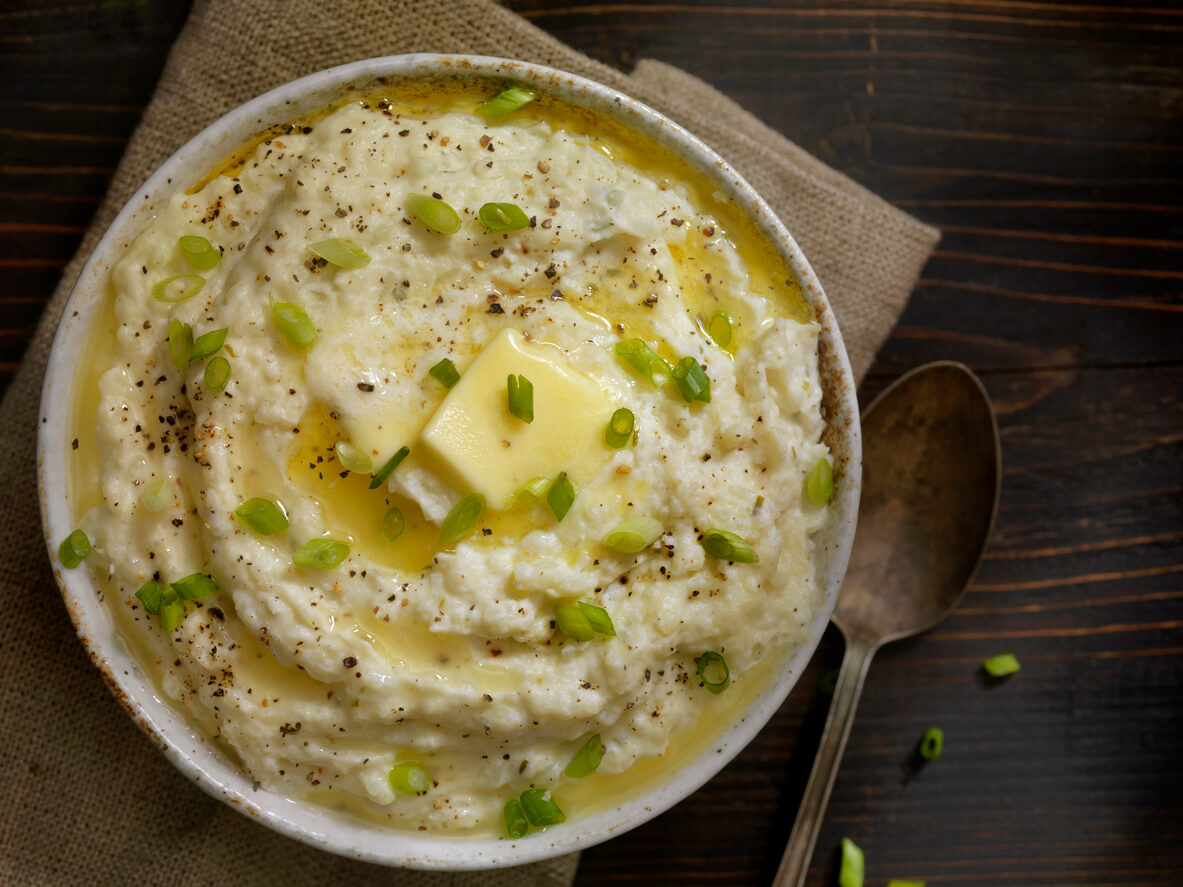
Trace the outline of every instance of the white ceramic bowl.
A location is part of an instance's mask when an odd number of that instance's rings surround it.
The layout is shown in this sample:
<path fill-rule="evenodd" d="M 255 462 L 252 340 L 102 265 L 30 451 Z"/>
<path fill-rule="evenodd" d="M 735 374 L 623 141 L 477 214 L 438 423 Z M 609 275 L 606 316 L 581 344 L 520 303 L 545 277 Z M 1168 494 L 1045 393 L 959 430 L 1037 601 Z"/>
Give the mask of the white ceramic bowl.
<path fill-rule="evenodd" d="M 191 186 L 235 148 L 269 126 L 321 108 L 343 94 L 382 85 L 383 78 L 455 74 L 534 84 L 568 101 L 620 120 L 689 161 L 755 218 L 795 272 L 822 325 L 821 356 L 828 438 L 840 482 L 831 508 L 832 520 L 816 546 L 825 602 L 812 619 L 809 642 L 783 663 L 771 685 L 715 743 L 659 787 L 604 811 L 518 840 L 457 838 L 391 830 L 353 820 L 251 785 L 251 780 L 159 696 L 120 638 L 85 569 L 54 571 L 80 638 L 120 702 L 176 767 L 204 790 L 284 834 L 336 853 L 383 864 L 429 869 L 478 869 L 520 864 L 585 848 L 647 821 L 695 791 L 738 753 L 778 709 L 811 656 L 832 612 L 853 540 L 861 479 L 861 448 L 855 386 L 838 328 L 821 286 L 797 244 L 762 199 L 726 162 L 690 133 L 641 103 L 597 83 L 541 66 L 485 57 L 416 54 L 360 61 L 317 73 L 272 90 L 225 115 L 177 151 L 139 190 L 114 221 L 82 271 L 56 333 L 42 395 L 39 428 L 39 479 L 43 525 L 51 552 L 75 526 L 66 497 L 73 386 L 87 331 L 101 304 L 103 276 L 168 196 Z"/>

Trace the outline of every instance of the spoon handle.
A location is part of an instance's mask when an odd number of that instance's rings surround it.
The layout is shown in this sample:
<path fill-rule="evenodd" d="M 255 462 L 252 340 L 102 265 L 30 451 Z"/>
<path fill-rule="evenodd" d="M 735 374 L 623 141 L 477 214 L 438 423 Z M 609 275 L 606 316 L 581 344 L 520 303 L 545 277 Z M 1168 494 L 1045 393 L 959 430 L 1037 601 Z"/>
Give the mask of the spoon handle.
<path fill-rule="evenodd" d="M 845 655 L 835 687 L 830 710 L 807 786 L 800 805 L 795 824 L 771 887 L 801 887 L 804 883 L 825 811 L 850 731 L 869 665 L 877 647 L 858 640 L 847 640 Z"/>

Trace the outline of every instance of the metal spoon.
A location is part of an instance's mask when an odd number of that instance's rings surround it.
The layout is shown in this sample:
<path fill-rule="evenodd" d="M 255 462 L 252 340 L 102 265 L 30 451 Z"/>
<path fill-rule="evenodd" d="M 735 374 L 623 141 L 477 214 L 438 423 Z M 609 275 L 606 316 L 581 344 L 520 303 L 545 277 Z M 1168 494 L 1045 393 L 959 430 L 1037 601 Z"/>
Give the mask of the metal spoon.
<path fill-rule="evenodd" d="M 993 526 L 1000 489 L 1001 465 L 999 435 L 991 403 L 979 380 L 961 363 L 941 362 L 919 367 L 896 381 L 866 409 L 863 419 L 863 485 L 857 531 L 850 562 L 832 620 L 845 637 L 846 649 L 817 756 L 773 887 L 799 887 L 803 884 L 871 659 L 881 645 L 926 631 L 939 623 L 960 600 L 980 561 Z"/>

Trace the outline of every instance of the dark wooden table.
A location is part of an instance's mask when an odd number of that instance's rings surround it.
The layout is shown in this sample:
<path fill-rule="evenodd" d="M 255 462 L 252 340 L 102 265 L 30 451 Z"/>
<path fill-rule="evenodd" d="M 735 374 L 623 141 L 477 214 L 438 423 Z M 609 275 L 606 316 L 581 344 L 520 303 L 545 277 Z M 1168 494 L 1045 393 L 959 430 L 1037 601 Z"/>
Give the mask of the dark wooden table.
<path fill-rule="evenodd" d="M 1013 0 L 868 0 L 862 4 L 757 0 L 742 6 L 688 0 L 569 5 L 559 0 L 512 0 L 511 5 L 550 33 L 603 61 L 626 68 L 641 56 L 660 58 L 700 75 L 825 161 L 945 232 L 909 307 L 863 386 L 866 399 L 903 371 L 933 359 L 963 360 L 983 377 L 1000 417 L 1005 467 L 1001 512 L 987 559 L 963 604 L 947 623 L 923 638 L 883 650 L 873 666 L 808 883 L 835 884 L 837 844 L 848 835 L 866 850 L 869 886 L 895 878 L 926 879 L 931 886 L 1183 884 L 1183 633 L 1183 9 L 1150 0 L 1126 11 L 1121 5 Z M 163 0 L 80 0 L 68 7 L 35 0 L 0 3 L 0 297 L 0 384 L 9 382 L 43 306 L 93 213 L 186 14 L 186 3 Z M 840 640 L 828 636 L 813 665 L 774 721 L 742 755 L 704 789 L 655 821 L 585 854 L 577 883 L 766 884 L 774 871 L 810 766 L 827 703 L 815 684 L 841 658 Z M 933 724 L 945 728 L 945 756 L 916 774 L 906 768 L 916 740 Z M 1019 655 L 1024 671 L 1000 686 L 986 687 L 979 677 L 980 660 L 1004 650 Z"/>

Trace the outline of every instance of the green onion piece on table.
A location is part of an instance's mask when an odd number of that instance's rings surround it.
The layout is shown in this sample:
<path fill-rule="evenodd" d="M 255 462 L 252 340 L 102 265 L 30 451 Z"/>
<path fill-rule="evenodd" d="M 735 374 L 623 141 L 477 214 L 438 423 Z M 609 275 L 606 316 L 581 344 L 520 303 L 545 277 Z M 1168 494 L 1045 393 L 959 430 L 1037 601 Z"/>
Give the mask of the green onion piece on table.
<path fill-rule="evenodd" d="M 460 217 L 453 208 L 441 199 L 428 195 L 415 193 L 408 195 L 406 199 L 406 208 L 414 217 L 429 229 L 437 233 L 448 235 L 455 234 L 460 228 Z"/>
<path fill-rule="evenodd" d="M 920 742 L 918 749 L 920 755 L 924 760 L 933 761 L 940 759 L 943 747 L 943 731 L 939 728 L 934 727 L 928 729 L 924 734 Z"/>
<path fill-rule="evenodd" d="M 567 777 L 575 779 L 581 779 L 589 775 L 597 769 L 601 762 L 603 754 L 603 748 L 600 734 L 593 734 L 578 751 L 567 766 L 564 772 Z"/>
<path fill-rule="evenodd" d="M 706 651 L 695 659 L 697 672 L 705 687 L 712 693 L 717 694 L 723 692 L 728 686 L 730 682 L 729 669 L 723 656 L 715 651 Z"/>
<path fill-rule="evenodd" d="M 983 668 L 990 677 L 998 678 L 1007 676 L 1020 671 L 1021 667 L 1017 658 L 1011 653 L 995 655 L 983 662 Z"/>
<path fill-rule="evenodd" d="M 440 546 L 445 547 L 454 543 L 469 533 L 480 521 L 484 514 L 486 505 L 485 498 L 480 494 L 474 493 L 459 501 L 449 512 L 440 527 Z"/>
<path fill-rule="evenodd" d="M 605 609 L 599 606 L 581 601 L 577 603 L 591 627 L 596 633 L 611 637 L 617 636 L 614 627 L 609 615 Z"/>
<path fill-rule="evenodd" d="M 843 838 L 841 842 L 841 859 L 838 879 L 840 887 L 863 887 L 865 870 L 864 855 L 861 849 L 848 838 Z"/>
<path fill-rule="evenodd" d="M 352 243 L 341 238 L 331 238 L 326 240 L 313 243 L 308 246 L 309 251 L 333 265 L 342 268 L 351 268 L 363 265 L 370 261 L 370 257 L 364 250 Z"/>
<path fill-rule="evenodd" d="M 561 522 L 569 510 L 575 498 L 575 489 L 567 476 L 566 472 L 560 472 L 550 486 L 547 492 L 547 504 L 557 520 Z"/>
<path fill-rule="evenodd" d="M 348 471 L 359 474 L 371 474 L 374 469 L 372 457 L 348 441 L 338 440 L 335 445 L 334 450 L 339 463 Z"/>
<path fill-rule="evenodd" d="M 214 591 L 218 590 L 219 586 L 213 578 L 206 574 L 198 572 L 179 579 L 170 584 L 169 588 L 176 592 L 179 598 L 185 600 L 200 600 Z"/>
<path fill-rule="evenodd" d="M 202 236 L 192 235 L 186 235 L 179 238 L 178 245 L 181 252 L 189 264 L 194 268 L 200 271 L 209 271 L 218 265 L 221 257 L 220 251 L 210 243 L 208 239 Z"/>
<path fill-rule="evenodd" d="M 715 528 L 706 529 L 699 541 L 704 551 L 709 555 L 715 558 L 732 562 L 747 563 L 757 563 L 759 559 L 757 553 L 744 539 L 732 532 Z"/>
<path fill-rule="evenodd" d="M 619 553 L 628 554 L 635 554 L 651 546 L 664 532 L 662 525 L 652 517 L 640 516 L 623 522 L 605 536 L 603 541 L 606 547 Z"/>
<path fill-rule="evenodd" d="M 141 495 L 141 501 L 147 510 L 154 513 L 161 511 L 174 505 L 176 501 L 176 494 L 171 478 L 167 476 L 163 476 L 147 484 Z"/>
<path fill-rule="evenodd" d="M 86 534 L 80 529 L 75 529 L 60 544 L 58 550 L 59 559 L 63 566 L 70 569 L 77 567 L 89 554 L 91 547 L 90 541 Z"/>
<path fill-rule="evenodd" d="M 707 323 L 707 332 L 711 339 L 721 348 L 727 348 L 731 343 L 733 334 L 731 317 L 725 310 L 719 309 L 712 314 Z"/>
<path fill-rule="evenodd" d="M 710 379 L 695 358 L 687 356 L 681 359 L 672 371 L 672 375 L 678 386 L 686 402 L 690 403 L 696 401 L 711 402 Z"/>
<path fill-rule="evenodd" d="M 162 628 L 166 633 L 170 633 L 174 630 L 184 621 L 185 613 L 184 603 L 173 586 L 170 585 L 162 591 L 160 607 L 160 616 Z"/>
<path fill-rule="evenodd" d="M 610 447 L 619 449 L 624 447 L 632 440 L 635 422 L 634 414 L 628 408 L 620 408 L 613 413 L 605 430 L 605 441 Z"/>
<path fill-rule="evenodd" d="M 188 274 L 171 277 L 160 281 L 151 286 L 150 295 L 154 300 L 169 303 L 178 303 L 194 296 L 203 288 L 205 281 L 200 275 Z"/>
<path fill-rule="evenodd" d="M 388 542 L 392 542 L 398 539 L 404 531 L 405 527 L 405 519 L 403 514 L 397 506 L 393 506 L 384 515 L 381 523 L 381 527 L 384 537 Z"/>
<path fill-rule="evenodd" d="M 387 480 L 390 475 L 409 454 L 410 450 L 407 446 L 403 446 L 390 458 L 374 476 L 369 485 L 369 489 L 377 489 Z"/>
<path fill-rule="evenodd" d="M 487 117 L 496 117 L 504 115 L 520 108 L 535 99 L 536 94 L 532 91 L 518 87 L 512 87 L 503 91 L 498 95 L 479 106 L 477 112 Z"/>
<path fill-rule="evenodd" d="M 478 215 L 485 227 L 494 232 L 499 232 L 522 229 L 529 226 L 529 219 L 521 208 L 511 203 L 486 203 L 479 208 Z"/>
<path fill-rule="evenodd" d="M 350 552 L 350 547 L 348 543 L 331 539 L 317 538 L 308 541 L 294 552 L 292 556 L 292 561 L 295 566 L 307 569 L 325 569 L 337 566 L 347 558 Z"/>
<path fill-rule="evenodd" d="M 566 817 L 552 797 L 550 791 L 536 788 L 523 791 L 520 796 L 521 805 L 528 820 L 533 827 L 542 827 L 560 824 L 565 822 Z"/>
<path fill-rule="evenodd" d="M 150 614 L 155 615 L 159 613 L 163 602 L 163 592 L 156 580 L 148 579 L 134 595 L 139 599 L 146 612 Z"/>
<path fill-rule="evenodd" d="M 512 798 L 504 805 L 504 815 L 508 837 L 515 839 L 523 837 L 527 833 L 529 825 L 519 798 Z"/>
<path fill-rule="evenodd" d="M 901 880 L 892 879 L 885 887 L 926 887 L 926 883 L 923 881 Z"/>
<path fill-rule="evenodd" d="M 580 642 L 593 640 L 596 634 L 583 610 L 577 606 L 565 605 L 558 605 L 555 609 L 555 621 L 560 631 L 566 636 Z"/>
<path fill-rule="evenodd" d="M 833 478 L 830 464 L 827 459 L 823 458 L 818 460 L 808 474 L 806 480 L 806 496 L 815 507 L 821 507 L 828 503 L 833 494 L 834 488 Z"/>
<path fill-rule="evenodd" d="M 528 424 L 532 423 L 534 418 L 533 399 L 533 384 L 523 375 L 508 374 L 507 379 L 507 404 L 510 413 Z"/>
<path fill-rule="evenodd" d="M 204 373 L 205 386 L 214 393 L 224 391 L 229 381 L 231 373 L 231 364 L 225 357 L 215 356 L 207 363 Z"/>
<path fill-rule="evenodd" d="M 235 515 L 253 531 L 263 536 L 272 535 L 287 529 L 289 525 L 288 519 L 281 507 L 273 501 L 259 497 L 254 497 L 243 502 L 235 511 Z"/>
<path fill-rule="evenodd" d="M 445 387 L 450 389 L 459 381 L 461 377 L 452 360 L 447 358 L 443 358 L 429 369 L 429 374 Z"/>
<path fill-rule="evenodd" d="M 403 793 L 420 795 L 424 794 L 429 790 L 431 782 L 429 772 L 421 765 L 416 762 L 404 762 L 394 766 L 389 772 L 389 781 L 394 790 Z"/>
<path fill-rule="evenodd" d="M 183 369 L 191 360 L 194 347 L 194 340 L 192 330 L 189 324 L 174 317 L 170 321 L 168 331 L 168 347 L 174 366 L 178 369 Z"/>
<path fill-rule="evenodd" d="M 670 377 L 671 371 L 668 363 L 655 352 L 649 345 L 639 338 L 631 338 L 615 344 L 614 351 L 619 360 L 636 371 L 656 387 L 660 387 Z"/>
<path fill-rule="evenodd" d="M 306 347 L 316 340 L 318 333 L 317 329 L 304 308 L 296 304 L 272 299 L 271 304 L 272 313 L 281 332 L 290 343 L 298 347 Z"/>
<path fill-rule="evenodd" d="M 223 346 L 228 332 L 228 328 L 222 328 L 207 332 L 196 338 L 193 343 L 192 347 L 191 360 L 198 360 L 213 355 Z"/>

